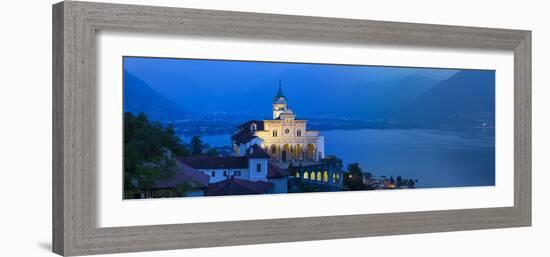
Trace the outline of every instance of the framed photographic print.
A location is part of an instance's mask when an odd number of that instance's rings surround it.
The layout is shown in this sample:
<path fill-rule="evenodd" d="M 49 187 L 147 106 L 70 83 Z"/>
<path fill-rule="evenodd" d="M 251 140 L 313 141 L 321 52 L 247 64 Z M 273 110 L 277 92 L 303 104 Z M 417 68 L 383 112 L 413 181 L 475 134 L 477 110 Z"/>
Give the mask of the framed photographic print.
<path fill-rule="evenodd" d="M 53 251 L 63 256 L 358 237 L 525 226 L 531 226 L 531 31 L 372 21 L 67 1 L 53 5 L 53 120 L 54 134 L 53 183 Z"/>

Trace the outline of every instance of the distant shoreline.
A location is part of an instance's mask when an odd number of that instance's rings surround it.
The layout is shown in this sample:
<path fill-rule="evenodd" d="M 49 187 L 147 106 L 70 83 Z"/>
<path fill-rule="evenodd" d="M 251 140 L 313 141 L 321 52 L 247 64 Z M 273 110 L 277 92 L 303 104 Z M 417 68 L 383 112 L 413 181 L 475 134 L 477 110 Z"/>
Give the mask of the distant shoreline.
<path fill-rule="evenodd" d="M 426 130 L 432 130 L 446 132 L 463 132 L 467 131 L 490 130 L 495 130 L 495 127 L 463 127 L 462 128 L 456 127 L 373 127 L 351 128 L 341 128 L 319 129 L 314 129 L 321 132 L 326 131 L 343 131 L 366 130 Z M 179 136 L 182 135 L 186 137 L 199 136 L 201 137 L 206 136 L 217 136 L 226 135 L 230 136 L 237 132 L 236 128 L 233 132 L 212 132 L 198 133 L 200 134 L 194 133 L 181 133 L 176 130 L 176 134 Z"/>

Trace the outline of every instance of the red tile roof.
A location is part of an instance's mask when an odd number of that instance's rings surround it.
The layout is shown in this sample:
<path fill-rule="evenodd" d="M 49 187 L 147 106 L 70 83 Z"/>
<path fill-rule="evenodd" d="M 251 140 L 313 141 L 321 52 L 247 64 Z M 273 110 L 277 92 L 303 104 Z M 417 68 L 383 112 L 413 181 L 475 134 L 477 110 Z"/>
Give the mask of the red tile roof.
<path fill-rule="evenodd" d="M 249 142 L 253 139 L 256 138 L 249 130 L 243 130 L 239 131 L 230 138 L 238 144 L 245 144 Z"/>
<path fill-rule="evenodd" d="M 265 194 L 269 192 L 273 187 L 273 183 L 262 181 L 253 181 L 238 179 L 233 177 L 228 179 L 215 183 L 209 185 L 206 190 L 205 193 L 206 196 L 212 196 L 235 195 Z"/>
<path fill-rule="evenodd" d="M 177 158 L 178 160 L 196 169 L 241 169 L 248 168 L 248 158 L 243 156 L 244 157 L 230 157 L 208 156 L 182 156 Z"/>
<path fill-rule="evenodd" d="M 257 130 L 264 130 L 264 121 L 262 120 L 250 120 L 238 126 L 239 129 L 245 129 L 250 130 L 252 123 L 256 124 L 257 128 Z"/>
<path fill-rule="evenodd" d="M 177 160 L 176 164 L 177 168 L 176 174 L 171 179 L 161 182 L 156 182 L 155 188 L 160 189 L 170 189 L 175 188 L 182 184 L 186 182 L 193 184 L 193 186 L 201 188 L 207 187 L 209 182 L 209 176 L 200 172 L 189 166 Z"/>
<path fill-rule="evenodd" d="M 229 157 L 211 156 L 182 156 L 178 157 L 179 161 L 188 165 L 195 169 L 244 169 L 248 168 L 248 162 L 249 158 L 261 158 L 265 159 L 270 158 L 269 154 L 261 147 L 255 144 L 247 150 L 246 156 L 233 156 Z"/>
<path fill-rule="evenodd" d="M 250 158 L 261 158 L 266 159 L 270 158 L 270 155 L 261 147 L 256 144 L 253 145 L 247 149 L 247 156 Z"/>
<path fill-rule="evenodd" d="M 255 132 L 250 130 L 250 128 L 253 123 L 256 124 L 257 130 L 258 131 L 264 130 L 264 122 L 261 120 L 251 120 L 249 121 L 244 123 L 238 126 L 239 130 L 236 134 L 235 134 L 230 138 L 238 144 L 245 144 L 249 142 L 253 139 L 257 137 L 253 135 Z"/>

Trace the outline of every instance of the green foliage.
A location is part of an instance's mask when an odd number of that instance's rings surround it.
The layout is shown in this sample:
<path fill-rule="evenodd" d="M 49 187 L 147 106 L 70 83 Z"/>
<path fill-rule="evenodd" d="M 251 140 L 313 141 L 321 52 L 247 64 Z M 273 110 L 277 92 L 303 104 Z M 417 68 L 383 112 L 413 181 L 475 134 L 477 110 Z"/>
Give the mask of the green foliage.
<path fill-rule="evenodd" d="M 192 156 L 193 155 L 200 155 L 202 154 L 204 149 L 204 145 L 202 141 L 199 136 L 193 136 L 189 144 Z"/>
<path fill-rule="evenodd" d="M 190 154 L 194 156 L 202 155 L 213 156 L 219 156 L 219 152 L 208 144 L 203 142 L 200 136 L 196 136 L 192 136 L 190 141 L 187 145 L 190 150 Z"/>
<path fill-rule="evenodd" d="M 353 163 L 348 165 L 348 171 L 344 173 L 344 185 L 348 187 L 350 191 L 351 190 L 364 190 L 368 189 L 366 185 L 363 183 L 364 175 L 358 163 Z"/>
<path fill-rule="evenodd" d="M 184 155 L 189 155 L 189 151 L 182 145 L 178 136 L 176 136 L 173 126 L 164 126 L 159 122 L 155 122 L 149 121 L 146 115 L 142 113 L 136 116 L 131 113 L 125 113 L 124 118 L 124 178 L 125 190 L 140 189 L 150 189 L 159 181 L 164 181 L 171 178 L 174 175 L 176 167 L 175 156 Z"/>
<path fill-rule="evenodd" d="M 195 190 L 195 188 L 193 184 L 187 181 L 180 184 L 176 187 L 174 191 L 175 191 L 178 196 L 186 196 L 187 193 L 191 191 Z"/>
<path fill-rule="evenodd" d="M 208 147 L 203 153 L 203 155 L 212 156 L 219 156 L 219 152 L 214 148 L 212 148 Z"/>

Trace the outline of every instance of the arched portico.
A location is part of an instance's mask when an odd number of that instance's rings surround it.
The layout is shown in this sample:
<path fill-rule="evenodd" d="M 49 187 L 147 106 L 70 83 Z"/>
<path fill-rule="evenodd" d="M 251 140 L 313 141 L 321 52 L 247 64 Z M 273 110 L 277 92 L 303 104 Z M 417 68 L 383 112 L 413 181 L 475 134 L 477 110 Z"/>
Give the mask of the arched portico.
<path fill-rule="evenodd" d="M 295 144 L 294 151 L 294 160 L 302 160 L 303 158 L 303 146 L 301 144 L 297 144 L 296 146 Z"/>
<path fill-rule="evenodd" d="M 310 143 L 310 144 L 307 145 L 306 150 L 306 159 L 309 160 L 315 160 L 315 155 L 316 157 L 315 151 L 316 153 L 315 145 Z"/>
<path fill-rule="evenodd" d="M 277 160 L 278 158 L 277 159 L 278 154 L 277 149 L 277 145 L 273 144 L 270 147 L 269 151 L 268 152 L 272 160 Z"/>
<path fill-rule="evenodd" d="M 282 148 L 281 155 L 281 161 L 286 162 L 290 160 L 291 160 L 291 146 L 288 144 L 284 144 Z"/>

